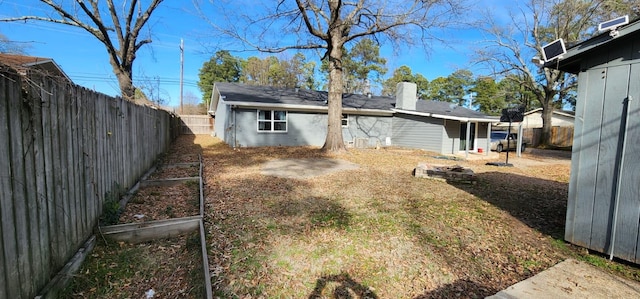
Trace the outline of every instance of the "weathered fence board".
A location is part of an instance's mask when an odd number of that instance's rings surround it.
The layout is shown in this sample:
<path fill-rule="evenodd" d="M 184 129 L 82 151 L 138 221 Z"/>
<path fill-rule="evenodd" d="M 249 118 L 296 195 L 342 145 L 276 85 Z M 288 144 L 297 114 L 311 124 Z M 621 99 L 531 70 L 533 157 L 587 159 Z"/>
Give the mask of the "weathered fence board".
<path fill-rule="evenodd" d="M 24 151 L 22 141 L 22 122 L 21 113 L 22 111 L 21 98 L 7 99 L 9 100 L 9 113 L 7 117 L 9 120 L 9 134 L 12 141 L 10 145 L 11 175 L 12 179 L 11 182 L 13 193 L 13 210 L 15 218 L 14 229 L 16 234 L 18 267 L 18 274 L 20 281 L 21 293 L 30 294 L 33 290 L 33 286 L 29 281 L 32 275 L 30 267 L 29 252 L 29 242 L 28 238 L 30 234 L 28 230 L 28 217 L 26 204 L 25 183 L 26 179 L 25 172 L 25 160 L 23 156 Z"/>
<path fill-rule="evenodd" d="M 213 130 L 213 118 L 207 115 L 181 115 L 180 117 L 182 121 L 181 130 L 181 134 L 211 134 Z"/>
<path fill-rule="evenodd" d="M 574 128 L 572 127 L 551 127 L 551 145 L 562 147 L 567 147 L 572 146 L 573 142 Z M 537 146 L 541 143 L 542 133 L 542 128 L 524 128 L 523 131 L 523 137 L 531 141 L 531 146 Z"/>
<path fill-rule="evenodd" d="M 2 230 L 2 237 L 4 256 L 4 263 L 2 268 L 4 272 L 6 289 L 5 287 L 4 291 L 6 298 L 18 298 L 21 293 L 20 286 L 20 278 L 18 274 L 18 253 L 15 230 L 14 231 L 15 220 L 14 222 L 13 207 L 12 172 L 10 156 L 11 151 L 9 142 L 0 142 L 0 167 L 3 171 L 0 174 L 0 193 L 1 197 L 0 204 L 0 211 Z M 3 98 L 0 102 L 0 112 L 4 116 L 0 118 L 0 136 L 8 140 L 9 134 L 9 118 L 6 116 L 10 113 L 9 106 L 9 99 L 19 97 L 19 89 L 15 89 L 11 81 L 18 80 L 17 76 L 12 76 L 6 73 L 5 77 L 0 77 Z"/>
<path fill-rule="evenodd" d="M 0 77 L 0 197 L 0 298 L 32 298 L 57 273 L 93 233 L 108 192 L 117 192 L 116 186 L 126 189 L 134 184 L 165 150 L 180 129 L 179 119 L 162 110 L 137 105 L 119 98 L 115 99 L 56 79 L 35 77 L 25 81 L 17 75 L 3 72 Z"/>

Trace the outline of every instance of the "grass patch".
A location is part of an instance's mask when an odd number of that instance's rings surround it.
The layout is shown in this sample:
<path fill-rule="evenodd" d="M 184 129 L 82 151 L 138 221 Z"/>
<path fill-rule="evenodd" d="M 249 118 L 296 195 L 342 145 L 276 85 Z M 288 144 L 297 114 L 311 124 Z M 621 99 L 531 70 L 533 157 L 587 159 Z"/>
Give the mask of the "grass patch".
<path fill-rule="evenodd" d="M 150 289 L 154 290 L 156 297 L 167 298 L 201 298 L 204 293 L 204 277 L 202 271 L 202 261 L 200 253 L 199 235 L 194 234 L 166 240 L 160 240 L 139 244 L 130 244 L 122 242 L 99 241 L 94 249 L 68 287 L 61 293 L 60 298 L 144 298 L 144 294 Z"/>

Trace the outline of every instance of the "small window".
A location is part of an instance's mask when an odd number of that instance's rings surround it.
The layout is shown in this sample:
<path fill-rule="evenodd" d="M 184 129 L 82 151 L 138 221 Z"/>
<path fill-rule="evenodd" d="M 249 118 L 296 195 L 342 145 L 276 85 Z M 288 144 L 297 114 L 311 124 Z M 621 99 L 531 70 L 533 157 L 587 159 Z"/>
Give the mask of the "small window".
<path fill-rule="evenodd" d="M 258 132 L 287 132 L 287 111 L 260 110 L 257 110 L 257 126 Z"/>
<path fill-rule="evenodd" d="M 348 115 L 344 114 L 342 114 L 341 123 L 343 128 L 344 127 L 348 127 L 349 122 L 349 118 Z"/>

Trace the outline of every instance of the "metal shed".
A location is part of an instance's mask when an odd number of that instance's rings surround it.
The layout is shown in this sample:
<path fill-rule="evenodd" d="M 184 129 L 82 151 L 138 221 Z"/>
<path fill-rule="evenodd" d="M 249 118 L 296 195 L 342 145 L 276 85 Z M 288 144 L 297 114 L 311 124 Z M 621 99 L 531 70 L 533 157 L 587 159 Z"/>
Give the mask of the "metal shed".
<path fill-rule="evenodd" d="M 575 131 L 572 155 L 565 234 L 565 239 L 574 244 L 615 257 L 636 263 L 640 262 L 640 152 L 640 20 L 618 28 L 614 34 L 604 33 L 570 48 L 560 60 L 549 62 L 544 66 L 578 74 L 578 93 L 575 118 Z"/>

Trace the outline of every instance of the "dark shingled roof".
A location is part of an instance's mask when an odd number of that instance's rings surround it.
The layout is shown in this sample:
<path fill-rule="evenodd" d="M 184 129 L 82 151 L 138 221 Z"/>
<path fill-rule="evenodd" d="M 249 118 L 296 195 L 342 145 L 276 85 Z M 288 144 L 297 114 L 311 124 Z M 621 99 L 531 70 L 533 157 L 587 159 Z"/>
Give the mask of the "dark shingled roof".
<path fill-rule="evenodd" d="M 487 118 L 488 120 L 488 116 L 483 113 L 453 104 L 448 102 L 425 100 L 419 100 L 416 104 L 416 112 L 430 113 L 450 116 L 464 118 L 474 118 L 478 119 Z"/>
<path fill-rule="evenodd" d="M 298 90 L 287 88 L 247 85 L 236 83 L 214 83 L 217 89 L 227 102 L 239 102 L 273 104 L 298 105 L 321 106 L 326 106 L 327 92 L 302 89 Z M 415 112 L 424 113 L 431 113 L 440 115 L 464 118 L 489 119 L 485 114 L 446 102 L 418 100 L 416 104 L 416 108 Z M 395 97 L 381 96 L 375 96 L 367 97 L 366 95 L 350 94 L 343 94 L 343 107 L 348 108 L 369 109 L 386 111 L 391 112 L 395 107 L 396 100 Z"/>
<path fill-rule="evenodd" d="M 303 105 L 318 106 L 326 106 L 327 96 L 327 92 L 310 90 L 301 88 L 297 91 L 291 88 L 286 88 L 262 86 L 247 85 L 236 83 L 215 83 L 216 87 L 225 101 L 236 102 L 245 102 L 275 104 Z M 350 108 L 385 110 L 390 111 L 395 105 L 395 99 L 390 97 L 374 96 L 370 98 L 365 95 L 349 94 L 343 94 L 343 108 Z"/>

